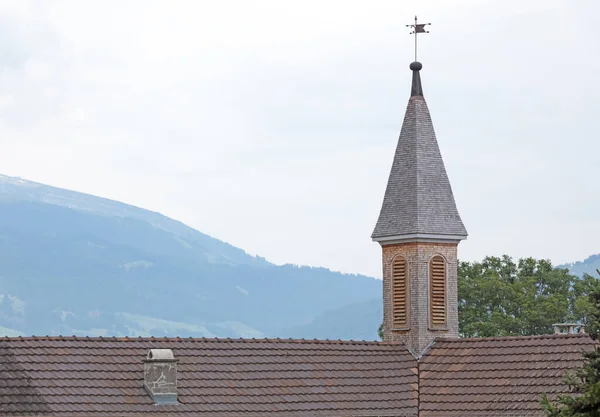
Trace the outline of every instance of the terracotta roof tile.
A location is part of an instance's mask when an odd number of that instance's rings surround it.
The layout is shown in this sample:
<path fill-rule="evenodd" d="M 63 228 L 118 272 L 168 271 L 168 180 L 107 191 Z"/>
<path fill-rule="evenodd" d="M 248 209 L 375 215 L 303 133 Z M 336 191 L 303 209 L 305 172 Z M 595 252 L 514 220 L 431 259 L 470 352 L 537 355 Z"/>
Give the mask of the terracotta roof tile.
<path fill-rule="evenodd" d="M 262 415 L 273 416 L 287 415 L 306 416 L 350 415 L 415 416 L 417 412 L 417 362 L 402 345 L 371 342 L 356 342 L 291 340 L 119 338 L 33 337 L 0 339 L 0 414 L 83 415 L 199 414 L 210 416 Z M 178 359 L 178 397 L 181 404 L 174 406 L 156 406 L 143 388 L 143 359 L 150 348 L 170 348 Z"/>
<path fill-rule="evenodd" d="M 425 417 L 482 416 L 515 416 L 542 415 L 540 401 L 543 393 L 555 394 L 567 392 L 562 380 L 566 372 L 580 365 L 582 349 L 593 349 L 594 343 L 587 335 L 556 335 L 520 337 L 468 339 L 449 339 L 437 341 L 429 352 L 420 360 L 420 416 Z"/>
<path fill-rule="evenodd" d="M 563 375 L 580 364 L 582 349 L 592 349 L 594 342 L 586 335 L 550 335 L 545 336 L 472 339 L 444 339 L 437 341 L 418 364 L 402 345 L 389 343 L 288 340 L 113 338 L 38 337 L 0 339 L 0 415 L 117 415 L 130 416 L 176 414 L 201 414 L 207 416 L 374 416 L 416 416 L 418 397 L 421 417 L 477 416 L 482 417 L 541 416 L 539 403 L 542 392 L 554 395 L 564 392 Z M 150 348 L 171 348 L 178 359 L 178 389 L 180 405 L 156 407 L 142 386 L 143 374 L 142 359 Z"/>

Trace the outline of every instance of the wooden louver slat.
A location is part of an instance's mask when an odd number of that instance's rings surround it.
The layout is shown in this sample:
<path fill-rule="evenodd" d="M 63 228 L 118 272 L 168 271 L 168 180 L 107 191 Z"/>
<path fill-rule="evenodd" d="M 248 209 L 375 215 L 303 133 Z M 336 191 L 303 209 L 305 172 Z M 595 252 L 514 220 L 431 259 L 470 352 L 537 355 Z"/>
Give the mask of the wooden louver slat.
<path fill-rule="evenodd" d="M 401 257 L 396 257 L 393 262 L 392 267 L 392 312 L 393 328 L 406 327 L 408 323 L 408 295 L 407 264 L 405 259 Z"/>
<path fill-rule="evenodd" d="M 437 327 L 446 326 L 447 321 L 446 300 L 446 262 L 442 256 L 436 255 L 430 261 L 430 319 L 432 327 Z"/>

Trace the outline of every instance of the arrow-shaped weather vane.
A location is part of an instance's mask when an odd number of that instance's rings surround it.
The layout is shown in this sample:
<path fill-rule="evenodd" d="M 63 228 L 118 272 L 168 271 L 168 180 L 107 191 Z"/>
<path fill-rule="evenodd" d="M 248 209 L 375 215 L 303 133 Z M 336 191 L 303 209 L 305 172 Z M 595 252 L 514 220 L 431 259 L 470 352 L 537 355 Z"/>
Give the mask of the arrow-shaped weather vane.
<path fill-rule="evenodd" d="M 431 25 L 431 23 L 419 24 L 417 22 L 417 16 L 415 16 L 415 23 L 410 25 L 406 25 L 406 27 L 409 27 L 413 29 L 413 31 L 409 33 L 415 35 L 415 61 L 417 61 L 417 35 L 420 33 L 429 33 L 429 31 L 425 30 L 425 26 L 427 26 Z"/>

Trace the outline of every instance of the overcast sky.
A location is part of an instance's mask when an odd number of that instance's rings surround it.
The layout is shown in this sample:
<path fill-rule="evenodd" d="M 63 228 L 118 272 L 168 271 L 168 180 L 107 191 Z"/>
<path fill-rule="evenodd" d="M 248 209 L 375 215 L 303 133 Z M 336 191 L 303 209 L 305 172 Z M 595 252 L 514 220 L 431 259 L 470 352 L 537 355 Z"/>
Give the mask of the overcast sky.
<path fill-rule="evenodd" d="M 413 40 L 406 27 L 416 15 L 433 23 L 430 34 L 421 36 L 419 56 L 425 93 L 458 207 L 470 237 L 458 247 L 461 260 L 478 260 L 487 255 L 547 257 L 556 263 L 580 260 L 600 250 L 600 3 L 596 0 L 363 0 L 327 0 L 53 1 L 0 0 L 0 173 L 114 199 L 166 214 L 206 233 L 275 262 L 324 266 L 336 270 L 381 276 L 380 247 L 369 239 L 378 214 L 410 90 L 409 64 L 413 58 Z"/>

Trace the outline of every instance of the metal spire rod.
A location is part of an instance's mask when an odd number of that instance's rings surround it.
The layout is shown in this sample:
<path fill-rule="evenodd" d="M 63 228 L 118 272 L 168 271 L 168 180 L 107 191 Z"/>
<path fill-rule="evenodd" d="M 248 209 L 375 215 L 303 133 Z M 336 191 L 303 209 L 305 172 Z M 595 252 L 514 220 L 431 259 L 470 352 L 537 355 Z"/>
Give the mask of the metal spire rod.
<path fill-rule="evenodd" d="M 414 34 L 415 40 L 415 63 L 417 60 L 417 34 L 420 33 L 429 33 L 429 31 L 425 30 L 425 26 L 429 26 L 432 23 L 418 24 L 417 16 L 415 16 L 415 23 L 411 25 L 406 25 L 406 27 L 410 27 L 414 30 L 409 34 Z"/>

